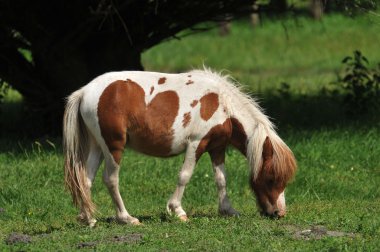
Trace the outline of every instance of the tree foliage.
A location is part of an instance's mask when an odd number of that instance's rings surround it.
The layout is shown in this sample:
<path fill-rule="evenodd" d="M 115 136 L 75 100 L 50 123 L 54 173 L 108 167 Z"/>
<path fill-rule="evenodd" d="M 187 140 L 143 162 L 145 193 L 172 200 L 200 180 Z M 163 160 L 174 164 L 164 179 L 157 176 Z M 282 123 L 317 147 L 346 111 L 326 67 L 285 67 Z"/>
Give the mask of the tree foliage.
<path fill-rule="evenodd" d="M 336 10 L 340 10 L 349 15 L 354 15 L 365 11 L 372 10 L 376 9 L 380 1 L 376 0 L 335 0 L 333 1 L 326 1 L 330 7 L 331 7 Z"/>
<path fill-rule="evenodd" d="M 183 29 L 192 27 L 198 23 L 206 21 L 216 21 L 228 19 L 250 13 L 253 0 L 231 0 L 223 1 L 219 0 L 205 1 L 165 0 L 58 0 L 54 1 L 42 0 L 33 1 L 23 0 L 0 0 L 0 78 L 8 83 L 22 94 L 29 109 L 44 118 L 47 130 L 60 129 L 60 123 L 63 107 L 64 97 L 99 74 L 109 71 L 131 69 L 143 69 L 139 59 L 142 52 L 165 39 L 173 36 Z M 23 50 L 31 51 L 32 57 L 25 57 Z M 198 30 L 193 28 L 193 33 Z"/>

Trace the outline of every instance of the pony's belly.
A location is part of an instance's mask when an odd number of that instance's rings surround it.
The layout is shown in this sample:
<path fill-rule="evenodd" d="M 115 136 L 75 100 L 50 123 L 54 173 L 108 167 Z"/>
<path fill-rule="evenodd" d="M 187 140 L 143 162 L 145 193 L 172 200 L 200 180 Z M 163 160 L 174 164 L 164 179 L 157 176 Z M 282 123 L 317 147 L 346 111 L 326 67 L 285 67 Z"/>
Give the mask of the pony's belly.
<path fill-rule="evenodd" d="M 185 149 L 185 145 L 181 146 L 178 146 L 172 151 L 173 135 L 169 134 L 170 135 L 138 134 L 128 134 L 127 146 L 137 151 L 147 155 L 159 157 L 168 157 L 176 155 L 183 152 Z"/>

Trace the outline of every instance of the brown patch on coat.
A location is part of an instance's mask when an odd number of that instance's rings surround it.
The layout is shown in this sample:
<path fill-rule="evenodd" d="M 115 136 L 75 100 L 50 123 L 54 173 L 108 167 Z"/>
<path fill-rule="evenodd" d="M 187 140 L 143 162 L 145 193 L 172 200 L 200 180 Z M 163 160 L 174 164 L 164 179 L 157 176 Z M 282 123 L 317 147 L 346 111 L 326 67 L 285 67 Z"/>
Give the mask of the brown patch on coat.
<path fill-rule="evenodd" d="M 186 85 L 189 85 L 194 83 L 194 81 L 190 80 L 189 79 L 186 83 Z"/>
<path fill-rule="evenodd" d="M 219 147 L 221 148 L 216 148 L 211 150 L 208 152 L 209 154 L 213 165 L 217 165 L 224 164 L 225 160 L 225 152 L 226 148 L 224 147 Z"/>
<path fill-rule="evenodd" d="M 162 77 L 158 80 L 158 84 L 161 85 L 165 83 L 166 81 L 166 77 Z"/>
<path fill-rule="evenodd" d="M 152 86 L 150 90 L 150 94 L 151 96 L 154 90 L 154 86 Z"/>
<path fill-rule="evenodd" d="M 230 143 L 236 148 L 244 155 L 246 155 L 247 137 L 244 129 L 242 125 L 237 118 L 232 118 L 224 120 L 223 124 L 219 124 L 211 128 L 207 134 L 203 137 L 198 146 L 196 152 L 197 161 L 204 152 L 209 152 L 213 163 L 217 165 L 224 162 L 224 153 L 227 146 Z"/>
<path fill-rule="evenodd" d="M 190 105 L 191 107 L 195 107 L 198 103 L 198 100 L 193 100 L 191 104 Z"/>
<path fill-rule="evenodd" d="M 215 93 L 209 93 L 205 95 L 200 99 L 201 108 L 200 106 L 200 115 L 203 120 L 207 121 L 211 118 L 218 108 L 219 106 L 219 98 L 217 94 Z"/>
<path fill-rule="evenodd" d="M 128 122 L 127 119 L 129 114 L 142 114 L 132 110 L 143 110 L 146 102 L 141 98 L 145 96 L 144 90 L 136 83 L 128 79 L 125 81 L 119 80 L 112 83 L 105 89 L 99 99 L 98 108 L 98 118 L 102 136 L 104 139 L 106 144 L 116 163 L 120 163 L 121 158 L 127 138 L 127 126 Z"/>
<path fill-rule="evenodd" d="M 172 126 L 178 114 L 179 106 L 179 97 L 175 91 L 166 91 L 157 94 L 147 106 L 145 112 L 145 121 L 136 121 L 128 128 L 133 129 L 128 135 L 129 137 L 129 145 L 133 148 L 143 153 L 155 156 L 168 156 L 171 151 L 171 145 L 173 138 L 174 131 Z"/>
<path fill-rule="evenodd" d="M 188 76 L 190 79 L 192 75 L 188 75 Z"/>
<path fill-rule="evenodd" d="M 236 148 L 245 156 L 246 156 L 247 150 L 247 136 L 245 130 L 243 126 L 238 119 L 234 118 L 231 118 L 232 129 L 231 144 Z"/>
<path fill-rule="evenodd" d="M 196 150 L 196 160 L 200 160 L 199 159 L 204 152 L 210 152 L 217 150 L 224 151 L 229 142 L 230 139 L 232 134 L 232 125 L 230 119 L 228 119 L 222 124 L 220 124 L 216 125 L 210 129 L 208 133 L 203 137 L 198 146 Z"/>
<path fill-rule="evenodd" d="M 110 84 L 103 92 L 99 100 L 98 111 L 99 124 L 102 136 L 114 158 L 115 162 L 119 163 L 128 135 L 128 144 L 133 148 L 143 153 L 155 156 L 169 156 L 171 149 L 171 145 L 173 138 L 173 131 L 172 126 L 178 113 L 179 105 L 179 98 L 176 92 L 172 91 L 167 91 L 157 94 L 148 105 L 145 102 L 145 92 L 138 84 L 128 79 L 127 81 L 116 81 Z"/>
<path fill-rule="evenodd" d="M 183 121 L 182 121 L 184 129 L 186 127 L 187 127 L 191 120 L 191 112 L 188 112 L 184 114 L 183 117 Z"/>

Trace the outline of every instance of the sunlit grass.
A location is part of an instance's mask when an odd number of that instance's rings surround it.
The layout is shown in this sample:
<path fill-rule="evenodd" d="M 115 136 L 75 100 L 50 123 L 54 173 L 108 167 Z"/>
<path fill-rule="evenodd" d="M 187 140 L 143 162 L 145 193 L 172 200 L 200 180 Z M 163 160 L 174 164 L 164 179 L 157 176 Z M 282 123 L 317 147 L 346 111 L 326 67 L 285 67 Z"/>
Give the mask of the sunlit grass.
<path fill-rule="evenodd" d="M 63 190 L 63 160 L 59 144 L 37 143 L 30 144 L 24 143 L 17 144 L 1 143 L 2 149 L 8 149 L 12 151 L 0 153 L 0 206 L 5 210 L 0 215 L 0 239 L 4 240 L 12 232 L 24 233 L 33 236 L 33 243 L 28 245 L 17 245 L 14 249 L 73 250 L 81 242 L 99 241 L 98 250 L 116 249 L 131 249 L 136 250 L 163 249 L 186 250 L 190 248 L 197 250 L 219 249 L 234 250 L 260 250 L 261 246 L 274 250 L 290 250 L 295 249 L 312 250 L 330 247 L 337 249 L 346 246 L 350 250 L 372 250 L 377 247 L 380 228 L 380 220 L 376 216 L 380 210 L 378 185 L 379 179 L 380 147 L 376 144 L 380 139 L 378 129 L 361 130 L 354 134 L 349 130 L 343 128 L 333 131 L 300 132 L 285 138 L 298 159 L 299 169 L 295 181 L 287 188 L 288 216 L 278 221 L 262 218 L 258 213 L 248 185 L 248 170 L 245 159 L 236 151 L 229 151 L 227 156 L 228 190 L 232 203 L 241 213 L 241 218 L 224 218 L 217 215 L 217 195 L 210 160 L 206 155 L 201 159 L 188 186 L 182 203 L 192 219 L 190 223 L 184 225 L 165 213 L 166 202 L 175 188 L 179 168 L 183 157 L 162 160 L 157 158 L 146 157 L 127 150 L 123 158 L 120 179 L 121 192 L 130 213 L 140 218 L 145 225 L 141 227 L 122 226 L 115 223 L 109 223 L 105 220 L 114 214 L 112 203 L 99 175 L 95 181 L 94 200 L 98 207 L 98 226 L 92 230 L 82 227 L 75 222 L 76 211 L 72 205 L 68 193 Z M 355 238 L 326 238 L 309 242 L 293 238 L 295 230 L 306 229 L 313 225 L 324 225 L 330 230 L 338 230 L 356 234 Z M 106 241 L 114 236 L 132 233 L 143 233 L 143 241 L 136 244 L 117 244 Z M 10 249 L 5 243 L 0 243 L 0 249 Z"/>
<path fill-rule="evenodd" d="M 377 119 L 363 117 L 347 118 L 338 100 L 320 95 L 320 89 L 336 79 L 336 75 L 341 69 L 341 59 L 359 48 L 374 65 L 379 61 L 380 22 L 376 17 L 365 16 L 352 19 L 338 15 L 325 17 L 321 23 L 304 18 L 275 20 L 264 19 L 262 26 L 253 29 L 246 20 L 233 23 L 231 36 L 220 37 L 213 31 L 161 44 L 144 53 L 143 62 L 147 70 L 175 72 L 202 67 L 202 63 L 217 70 L 225 70 L 257 95 L 267 113 L 278 126 L 278 131 L 294 152 L 299 168 L 294 182 L 286 188 L 288 215 L 279 221 L 260 217 L 248 184 L 248 169 L 246 160 L 236 150 L 228 149 L 226 163 L 229 196 L 234 206 L 242 215 L 238 218 L 225 218 L 217 215 L 217 192 L 209 157 L 205 154 L 200 160 L 184 195 L 183 205 L 192 220 L 188 223 L 182 223 L 165 213 L 166 202 L 174 191 L 183 156 L 166 159 L 147 157 L 127 149 L 122 160 L 120 179 L 120 189 L 128 211 L 141 220 L 144 225 L 137 227 L 119 225 L 108 219 L 115 214 L 109 194 L 101 180 L 102 167 L 98 173 L 93 190 L 93 197 L 98 209 L 98 226 L 92 230 L 76 223 L 77 210 L 73 207 L 69 194 L 64 190 L 63 177 L 63 158 L 60 140 L 47 138 L 22 140 L 12 137 L 0 138 L 0 251 L 71 251 L 77 249 L 81 243 L 96 242 L 90 249 L 100 251 L 319 251 L 377 251 L 380 246 L 380 154 L 380 125 Z M 19 95 L 11 91 L 7 97 L 1 115 L 1 122 L 6 124 L 4 136 L 15 128 L 25 126 L 16 116 L 22 109 Z M 304 240 L 295 238 L 295 232 L 309 229 L 317 224 L 329 229 L 354 234 L 350 236 Z M 6 245 L 5 241 L 12 232 L 28 234 L 32 237 L 32 243 L 26 244 Z M 143 238 L 134 243 L 114 242 L 114 236 L 141 234 Z M 285 81 L 290 87 L 285 94 L 277 91 Z M 8 122 L 21 122 L 16 126 Z"/>

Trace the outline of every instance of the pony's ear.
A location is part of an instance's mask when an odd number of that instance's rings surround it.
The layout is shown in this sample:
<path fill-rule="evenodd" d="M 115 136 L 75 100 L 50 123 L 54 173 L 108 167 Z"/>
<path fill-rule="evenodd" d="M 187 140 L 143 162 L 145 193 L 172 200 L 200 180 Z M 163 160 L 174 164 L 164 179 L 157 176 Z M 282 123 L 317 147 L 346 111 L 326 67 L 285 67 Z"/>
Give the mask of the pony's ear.
<path fill-rule="evenodd" d="M 297 164 L 294 156 L 292 152 L 287 145 L 283 142 L 277 142 L 274 138 L 272 143 L 267 137 L 263 146 L 263 156 L 265 151 L 267 153 L 272 153 L 271 166 L 267 167 L 268 174 L 272 170 L 273 173 L 276 181 L 281 181 L 285 186 L 293 176 L 296 170 Z M 266 147 L 272 150 L 265 150 Z"/>
<path fill-rule="evenodd" d="M 274 152 L 272 144 L 268 136 L 267 136 L 264 142 L 263 147 L 262 155 L 263 163 L 262 168 L 265 173 L 273 172 L 273 152 Z"/>

